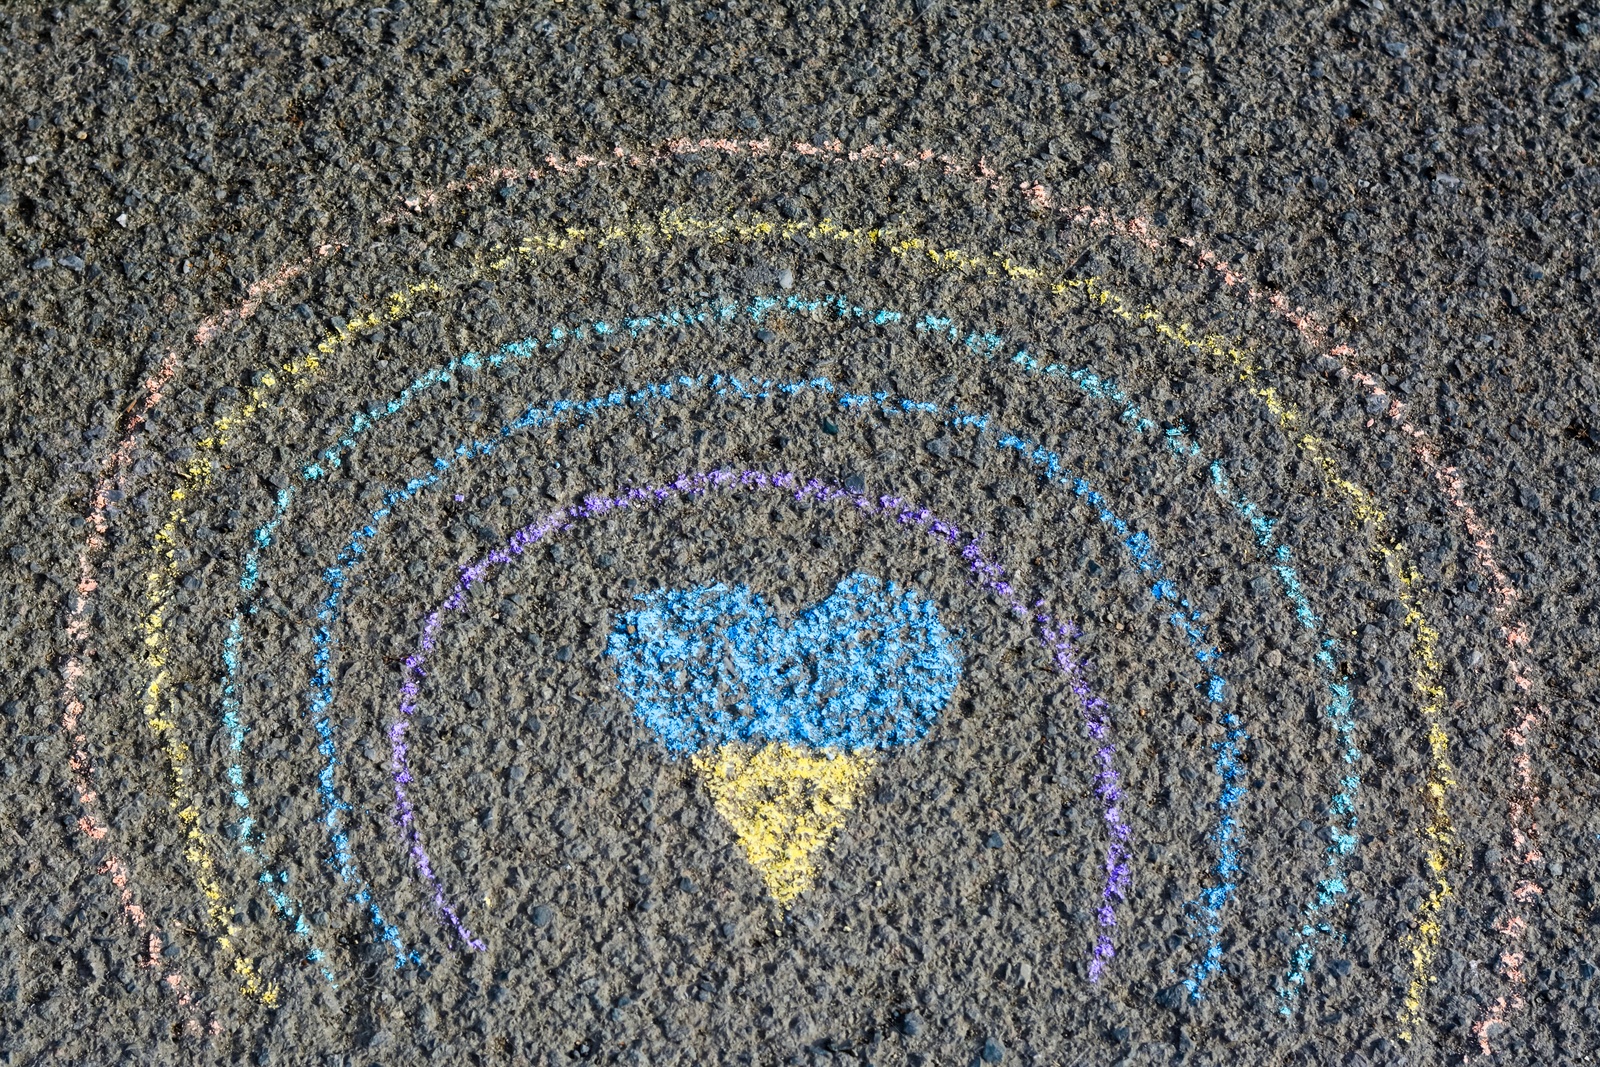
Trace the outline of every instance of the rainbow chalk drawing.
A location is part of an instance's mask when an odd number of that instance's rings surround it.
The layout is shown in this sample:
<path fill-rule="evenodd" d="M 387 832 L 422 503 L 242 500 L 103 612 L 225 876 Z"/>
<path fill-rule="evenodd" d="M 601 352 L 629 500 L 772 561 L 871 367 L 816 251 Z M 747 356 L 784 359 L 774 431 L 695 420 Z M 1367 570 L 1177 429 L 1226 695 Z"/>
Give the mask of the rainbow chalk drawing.
<path fill-rule="evenodd" d="M 1242 559 L 1269 580 L 1253 592 L 1309 636 L 1324 728 L 1320 746 L 1328 818 L 1276 986 L 1276 1012 L 1292 1017 L 1321 943 L 1348 936 L 1352 872 L 1361 849 L 1417 849 L 1430 883 L 1418 898 L 1396 903 L 1409 970 L 1389 1032 L 1410 1041 L 1434 1035 L 1427 1006 L 1467 837 L 1505 841 L 1513 891 L 1496 909 L 1502 987 L 1463 1035 L 1484 1055 L 1521 1015 L 1537 945 L 1525 913 L 1543 891 L 1534 737 L 1547 717 L 1513 586 L 1470 499 L 1476 490 L 1350 346 L 1333 343 L 1311 313 L 1250 285 L 1213 251 L 1140 220 L 1060 202 L 1053 191 L 1006 168 L 947 154 L 760 141 L 680 140 L 649 148 L 552 155 L 541 168 L 501 169 L 414 196 L 377 221 L 385 226 L 515 182 L 562 183 L 582 174 L 658 170 L 678 161 L 768 169 L 781 180 L 839 168 L 914 171 L 970 188 L 1001 211 L 1048 221 L 1066 242 L 1112 239 L 1153 260 L 1164 256 L 1287 326 L 1303 348 L 1338 371 L 1307 386 L 1365 399 L 1372 420 L 1336 440 L 1295 407 L 1251 344 L 1201 333 L 1109 281 L 1028 264 L 1003 250 L 949 247 L 927 228 L 699 216 L 687 208 L 625 212 L 625 223 L 533 226 L 511 246 L 465 251 L 461 265 L 402 284 L 300 355 L 259 366 L 241 400 L 223 403 L 164 475 L 168 501 L 142 554 L 141 676 L 129 692 L 164 760 L 170 835 L 187 868 L 187 886 L 158 886 L 114 833 L 95 779 L 96 753 L 119 724 L 89 696 L 103 689 L 93 629 L 122 494 L 172 443 L 140 437 L 161 404 L 192 379 L 199 355 L 297 287 L 311 293 L 341 272 L 342 248 L 327 244 L 267 275 L 161 359 L 143 382 L 89 497 L 75 589 L 66 606 L 61 710 L 80 831 L 97 851 L 129 925 L 133 960 L 174 993 L 181 1031 L 202 1042 L 225 1026 L 195 973 L 225 975 L 247 1011 L 274 1008 L 285 968 L 304 960 L 336 991 L 343 966 L 316 914 L 343 899 L 402 968 L 418 960 L 415 932 L 369 880 L 340 729 L 339 678 L 363 654 L 339 639 L 365 561 L 395 516 L 437 487 L 475 477 L 476 461 L 504 447 L 551 448 L 543 431 L 681 403 L 755 405 L 780 397 L 815 403 L 840 419 L 919 420 L 1010 455 L 1069 521 L 1094 521 L 1120 546 L 1115 566 L 1136 573 L 1195 677 L 1191 700 L 1215 726 L 1207 883 L 1182 908 L 1189 934 L 1164 973 L 1203 1000 L 1237 920 L 1229 902 L 1267 876 L 1245 871 L 1250 736 L 1245 695 L 1226 678 L 1213 620 L 1187 592 L 1187 563 L 1167 557 L 1110 486 L 1068 469 L 1049 434 L 1082 429 L 1144 449 L 1212 488 L 1218 518 L 1238 524 Z M 350 413 L 343 429 L 274 476 L 278 491 L 237 552 L 237 607 L 216 649 L 189 649 L 180 585 L 201 509 L 242 470 L 240 450 L 266 415 L 318 383 L 345 384 L 373 374 L 352 342 L 482 280 L 508 286 L 578 247 L 652 250 L 692 245 L 775 248 L 804 257 L 822 247 L 926 277 L 957 276 L 981 291 L 1025 291 L 1050 315 L 1077 315 L 1158 346 L 1183 370 L 1238 383 L 1320 480 L 1319 508 L 1386 578 L 1410 643 L 1407 716 L 1425 739 L 1412 839 L 1362 845 L 1361 813 L 1403 797 L 1397 776 L 1377 775 L 1366 756 L 1347 661 L 1349 635 L 1332 630 L 1295 547 L 1234 458 L 1236 441 L 1161 419 L 1141 397 L 1149 386 L 1089 365 L 1060 341 L 1023 340 L 1036 326 L 959 323 L 938 307 L 883 306 L 836 294 L 782 294 L 547 324 L 519 340 L 460 355 Z M 786 907 L 805 891 L 876 763 L 937 728 L 961 676 L 962 654 L 922 591 L 851 573 L 829 597 L 782 624 L 744 587 L 673 588 L 619 605 L 604 666 L 663 752 L 698 776 L 774 903 Z M 543 401 L 491 434 L 432 457 L 385 490 L 312 578 L 324 585 L 308 632 L 310 685 L 294 704 L 252 706 L 246 679 L 275 581 L 295 581 L 283 542 L 314 534 L 305 500 L 333 490 L 359 447 L 405 442 L 402 411 L 447 389 L 498 390 L 500 376 L 534 375 L 554 351 L 593 339 L 677 331 L 696 344 L 730 345 L 751 328 L 785 329 L 805 322 L 853 332 L 866 342 L 946 346 L 942 356 L 1022 389 L 1089 400 L 1069 424 L 1030 437 L 955 402 L 828 380 L 713 371 L 616 385 L 585 400 Z M 470 609 L 469 594 L 493 570 L 602 516 L 689 504 L 717 492 L 762 492 L 837 505 L 934 542 L 959 559 L 994 608 L 1027 620 L 1074 702 L 1090 745 L 1091 783 L 1105 833 L 1085 970 L 1089 981 L 1107 981 L 1135 871 L 1113 710 L 1094 691 L 1080 643 L 1097 639 L 1002 571 L 999 546 L 921 508 L 905 490 L 873 496 L 817 478 L 739 464 L 703 469 L 654 486 L 604 486 L 537 519 L 460 575 L 453 593 L 427 617 L 389 725 L 396 832 L 442 921 L 469 951 L 483 948 L 463 901 L 431 863 L 411 791 L 421 701 L 450 699 L 447 669 L 424 685 L 448 619 Z M 1502 754 L 1513 795 L 1497 823 L 1457 828 L 1438 612 L 1389 501 L 1420 488 L 1434 492 L 1466 532 L 1474 565 L 1487 578 L 1512 707 Z M 299 721 L 314 740 L 320 833 L 271 849 L 271 805 L 256 795 L 252 733 L 267 721 Z M 1374 489 L 1345 473 L 1343 447 L 1387 430 L 1404 442 L 1417 473 L 1410 485 L 1398 469 Z M 190 936 L 176 917 L 153 914 L 150 902 L 177 887 L 200 905 L 195 941 L 218 965 L 187 973 L 168 965 L 164 939 Z M 221 780 L 207 781 L 193 746 L 220 730 L 227 750 Z M 238 901 L 259 895 L 282 926 L 239 926 Z M 310 858 L 323 861 L 339 888 L 332 894 L 288 872 Z M 196 650 L 210 658 L 219 686 L 188 686 Z"/>

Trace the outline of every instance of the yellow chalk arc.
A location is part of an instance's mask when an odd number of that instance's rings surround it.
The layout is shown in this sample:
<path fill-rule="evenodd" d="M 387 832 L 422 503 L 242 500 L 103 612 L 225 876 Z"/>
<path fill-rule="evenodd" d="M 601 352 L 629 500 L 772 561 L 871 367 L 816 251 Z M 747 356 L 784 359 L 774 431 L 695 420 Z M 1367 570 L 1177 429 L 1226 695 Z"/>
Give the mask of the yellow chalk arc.
<path fill-rule="evenodd" d="M 706 786 L 716 808 L 730 826 L 749 863 L 761 875 L 772 899 L 784 909 L 810 887 L 816 875 L 816 855 L 834 839 L 869 776 L 875 761 L 873 751 L 813 750 L 782 743 L 755 745 L 728 742 L 709 754 L 697 754 L 689 761 Z"/>

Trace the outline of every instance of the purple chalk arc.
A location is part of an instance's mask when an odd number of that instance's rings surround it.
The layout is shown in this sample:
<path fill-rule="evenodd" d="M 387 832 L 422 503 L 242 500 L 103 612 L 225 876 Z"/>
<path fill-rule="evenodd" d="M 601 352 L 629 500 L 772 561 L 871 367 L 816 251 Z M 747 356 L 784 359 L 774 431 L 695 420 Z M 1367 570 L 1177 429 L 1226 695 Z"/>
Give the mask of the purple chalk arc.
<path fill-rule="evenodd" d="M 1090 687 L 1085 666 L 1073 643 L 1077 628 L 1044 612 L 1044 601 L 1024 595 L 1007 579 L 1004 569 L 982 549 L 982 534 L 971 534 L 898 496 L 874 496 L 788 471 L 718 469 L 683 474 L 663 485 L 635 487 L 585 495 L 580 503 L 550 512 L 514 532 L 502 546 L 460 570 L 455 590 L 425 619 L 415 652 L 406 658 L 397 714 L 385 731 L 390 744 L 396 823 L 413 866 L 429 890 L 441 921 L 468 947 L 482 952 L 487 946 L 469 926 L 427 854 L 409 787 L 415 780 L 410 759 L 409 729 L 419 708 L 421 682 L 448 618 L 465 611 L 468 593 L 496 569 L 600 516 L 694 499 L 722 490 L 764 491 L 788 494 L 798 501 L 847 503 L 862 513 L 926 533 L 966 562 L 973 584 L 994 596 L 1005 611 L 1032 623 L 1056 670 L 1066 679 L 1080 707 L 1086 727 L 1098 743 L 1096 785 L 1109 840 L 1089 973 L 1095 981 L 1115 951 L 1111 930 L 1116 925 L 1115 906 L 1124 899 L 1131 880 L 1131 830 L 1121 812 L 1121 791 L 1106 704 Z"/>

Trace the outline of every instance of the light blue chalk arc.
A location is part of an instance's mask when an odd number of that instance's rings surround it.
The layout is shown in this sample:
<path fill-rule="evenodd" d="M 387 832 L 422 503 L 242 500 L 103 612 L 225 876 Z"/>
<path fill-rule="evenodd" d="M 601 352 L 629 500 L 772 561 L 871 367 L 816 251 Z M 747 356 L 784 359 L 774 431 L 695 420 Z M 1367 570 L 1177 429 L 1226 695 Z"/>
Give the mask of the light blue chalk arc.
<path fill-rule="evenodd" d="M 687 755 L 731 742 L 786 743 L 807 748 L 886 749 L 918 742 L 934 724 L 961 680 L 962 662 L 956 641 L 940 621 L 934 602 L 870 575 L 855 573 L 840 581 L 831 595 L 784 624 L 758 595 L 745 586 L 710 585 L 636 596 L 642 607 L 619 616 L 606 649 L 615 664 L 619 689 L 632 703 L 636 714 L 670 752 Z"/>

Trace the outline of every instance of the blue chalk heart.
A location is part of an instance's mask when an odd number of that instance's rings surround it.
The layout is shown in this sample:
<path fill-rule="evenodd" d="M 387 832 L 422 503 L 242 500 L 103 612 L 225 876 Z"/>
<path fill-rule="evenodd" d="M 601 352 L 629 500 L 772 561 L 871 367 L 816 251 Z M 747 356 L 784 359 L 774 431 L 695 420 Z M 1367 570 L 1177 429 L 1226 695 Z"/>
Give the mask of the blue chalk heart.
<path fill-rule="evenodd" d="M 931 727 L 961 678 L 960 652 L 931 601 L 867 575 L 855 574 L 840 582 L 829 598 L 799 614 L 788 628 L 781 625 L 759 596 L 743 586 L 712 585 L 685 590 L 668 590 L 635 598 L 645 606 L 622 615 L 608 641 L 608 655 L 615 660 L 619 687 L 670 752 L 688 753 L 730 742 L 783 742 L 812 748 L 883 749 L 915 742 Z"/>

